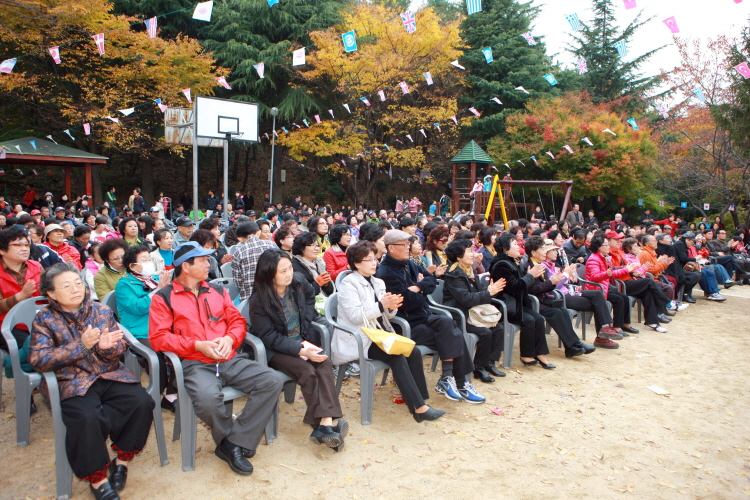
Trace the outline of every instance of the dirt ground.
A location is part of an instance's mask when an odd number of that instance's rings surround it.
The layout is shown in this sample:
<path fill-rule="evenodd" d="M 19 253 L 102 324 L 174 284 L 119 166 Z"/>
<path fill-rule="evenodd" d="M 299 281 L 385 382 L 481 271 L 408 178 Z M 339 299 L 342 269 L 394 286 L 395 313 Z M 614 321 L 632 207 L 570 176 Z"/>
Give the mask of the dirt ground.
<path fill-rule="evenodd" d="M 199 423 L 196 471 L 182 472 L 179 442 L 170 442 L 173 415 L 164 411 L 170 463 L 160 468 L 153 432 L 145 451 L 132 462 L 123 499 L 195 499 L 320 498 L 495 498 L 524 499 L 551 498 L 732 499 L 750 496 L 750 412 L 744 355 L 749 347 L 750 286 L 728 289 L 726 303 L 705 302 L 696 286 L 697 303 L 675 317 L 666 334 L 644 331 L 622 341 L 620 350 L 602 351 L 566 360 L 555 336 L 547 337 L 556 371 L 520 366 L 517 352 L 508 376 L 491 385 L 477 384 L 488 402 L 480 406 L 451 402 L 436 394 L 429 401 L 434 407 L 448 411 L 448 415 L 435 423 L 416 424 L 403 406 L 391 402 L 398 389 L 391 383 L 377 390 L 373 423 L 364 427 L 359 422 L 358 379 L 350 379 L 342 392 L 342 406 L 351 426 L 345 450 L 340 453 L 308 442 L 309 430 L 301 422 L 305 402 L 281 403 L 279 438 L 269 446 L 262 445 L 252 462 L 256 470 L 250 478 L 236 475 L 213 454 L 214 445 L 206 428 Z M 53 498 L 55 489 L 53 437 L 50 413 L 37 394 L 38 413 L 32 417 L 30 446 L 15 447 L 15 402 L 12 381 L 4 381 L 0 427 L 0 499 Z M 86 483 L 74 480 L 74 498 L 91 499 Z M 658 385 L 671 393 L 659 396 L 644 386 Z M 438 373 L 428 373 L 428 382 L 433 387 Z M 491 412 L 498 407 L 503 415 Z"/>

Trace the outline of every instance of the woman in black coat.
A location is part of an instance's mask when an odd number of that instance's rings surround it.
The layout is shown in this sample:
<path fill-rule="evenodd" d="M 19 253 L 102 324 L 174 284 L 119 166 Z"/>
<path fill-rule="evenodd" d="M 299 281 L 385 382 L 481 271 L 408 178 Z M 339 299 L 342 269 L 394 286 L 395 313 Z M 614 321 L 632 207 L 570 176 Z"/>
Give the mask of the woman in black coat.
<path fill-rule="evenodd" d="M 323 259 L 318 257 L 319 247 L 316 236 L 312 233 L 308 232 L 303 232 L 296 236 L 292 247 L 293 263 L 293 268 L 294 272 L 302 275 L 313 288 L 316 296 L 322 291 L 326 297 L 333 294 L 335 290 L 333 281 L 327 270 Z"/>
<path fill-rule="evenodd" d="M 310 438 L 314 443 L 323 444 L 338 451 L 343 447 L 349 424 L 343 419 L 333 376 L 333 367 L 328 356 L 322 354 L 321 341 L 311 322 L 318 316 L 315 307 L 315 295 L 312 287 L 302 276 L 294 274 L 291 258 L 283 250 L 269 249 L 259 257 L 253 293 L 249 300 L 250 318 L 253 333 L 259 337 L 267 350 L 268 366 L 288 375 L 300 385 L 307 407 L 303 422 L 314 427 Z M 333 427 L 333 419 L 340 419 L 337 425 Z"/>
<path fill-rule="evenodd" d="M 466 239 L 452 241 L 446 248 L 445 254 L 449 264 L 448 272 L 443 276 L 444 284 L 443 301 L 446 306 L 454 307 L 462 311 L 467 321 L 469 317 L 469 309 L 477 305 L 490 304 L 493 296 L 498 294 L 505 287 L 505 279 L 490 283 L 488 280 L 480 280 L 473 266 L 475 255 L 472 242 Z M 490 384 L 496 380 L 491 375 L 503 378 L 506 374 L 497 369 L 495 363 L 499 361 L 503 348 L 504 339 L 502 321 L 491 328 L 472 325 L 466 322 L 466 331 L 478 336 L 474 361 L 474 377 Z"/>
<path fill-rule="evenodd" d="M 549 352 L 545 336 L 545 318 L 533 311 L 527 290 L 535 283 L 536 278 L 544 273 L 545 267 L 541 265 L 532 267 L 526 274 L 522 273 L 518 261 L 520 254 L 518 244 L 514 235 L 505 234 L 495 241 L 497 256 L 493 261 L 491 267 L 491 277 L 495 282 L 505 278 L 506 284 L 499 298 L 507 305 L 508 319 L 511 323 L 520 324 L 521 328 L 520 337 L 520 356 L 522 363 L 526 366 L 533 366 L 539 362 L 545 369 L 552 369 L 556 367 L 550 364 L 546 356 Z"/>

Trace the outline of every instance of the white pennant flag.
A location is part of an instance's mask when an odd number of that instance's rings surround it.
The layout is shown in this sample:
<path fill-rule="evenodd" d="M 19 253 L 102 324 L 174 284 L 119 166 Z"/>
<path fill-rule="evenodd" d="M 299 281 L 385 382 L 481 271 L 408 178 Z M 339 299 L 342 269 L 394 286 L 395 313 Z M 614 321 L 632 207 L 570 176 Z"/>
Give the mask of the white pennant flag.
<path fill-rule="evenodd" d="M 134 112 L 136 110 L 133 108 L 129 108 L 127 109 L 123 109 L 119 110 L 119 112 L 126 116 L 128 116 Z"/>
<path fill-rule="evenodd" d="M 56 64 L 60 64 L 61 63 L 61 59 L 59 53 L 59 46 L 55 46 L 48 49 L 48 50 L 51 56 Z"/>
<path fill-rule="evenodd" d="M 49 136 L 46 136 L 49 140 L 56 144 L 59 144 L 53 139 L 52 135 L 47 135 Z"/>
<path fill-rule="evenodd" d="M 24 154 L 23 153 L 19 145 L 15 145 L 15 147 L 19 152 L 20 154 Z M 17 169 L 18 172 L 22 175 L 24 174 L 19 170 L 21 169 Z"/>
<path fill-rule="evenodd" d="M 64 130 L 64 131 L 72 140 L 76 140 L 75 139 L 72 135 L 69 129 Z"/>
<path fill-rule="evenodd" d="M 96 34 L 92 37 L 94 40 L 96 44 L 99 55 L 101 56 L 105 54 L 105 43 L 104 39 L 105 35 L 104 33 L 99 33 L 101 34 Z"/>
<path fill-rule="evenodd" d="M 425 138 L 427 137 L 425 132 L 424 129 L 421 129 L 419 130 Z"/>
<path fill-rule="evenodd" d="M 458 123 L 457 119 L 455 115 L 454 115 L 450 117 L 454 122 L 457 126 L 458 124 Z"/>
<path fill-rule="evenodd" d="M 226 89 L 231 90 L 232 88 L 227 82 L 225 77 L 221 76 L 223 77 L 219 77 L 216 79 L 218 83 Z"/>
<path fill-rule="evenodd" d="M 195 19 L 210 22 L 211 18 L 212 11 L 213 5 L 213 1 L 211 0 L 206 2 L 198 3 L 195 7 L 192 18 Z"/>
<path fill-rule="evenodd" d="M 435 123 L 434 126 L 439 130 L 437 131 L 441 132 L 441 128 L 439 123 Z"/>
<path fill-rule="evenodd" d="M 110 116 L 105 117 L 115 123 L 118 123 L 119 125 L 119 118 L 115 118 Z"/>
<path fill-rule="evenodd" d="M 263 79 L 264 77 L 264 70 L 265 70 L 264 66 L 264 62 L 259 62 L 261 63 L 256 64 L 253 66 L 256 70 L 260 78 Z"/>
<path fill-rule="evenodd" d="M 516 87 L 515 90 L 524 92 L 526 94 L 531 94 L 522 86 L 518 86 L 520 87 Z"/>
<path fill-rule="evenodd" d="M 471 112 L 476 116 L 480 116 L 481 114 L 480 112 L 473 107 L 470 107 L 469 110 Z"/>
<path fill-rule="evenodd" d="M 562 147 L 572 155 L 574 153 L 572 149 L 569 145 L 565 145 Z"/>
<path fill-rule="evenodd" d="M 90 125 L 89 123 L 84 123 L 83 126 L 85 134 L 86 135 L 90 135 L 91 130 Z"/>
<path fill-rule="evenodd" d="M 187 88 L 182 91 L 189 103 L 192 103 L 191 94 L 191 89 L 189 88 Z"/>
<path fill-rule="evenodd" d="M 545 154 L 549 155 L 554 161 L 555 158 L 551 151 L 547 151 Z"/>
<path fill-rule="evenodd" d="M 8 74 L 11 73 L 17 61 L 17 58 L 11 58 L 13 59 L 8 59 L 3 61 L 0 64 L 0 72 Z"/>
<path fill-rule="evenodd" d="M 490 100 L 492 100 L 498 104 L 500 105 L 504 105 L 503 104 L 498 97 L 494 97 Z"/>
<path fill-rule="evenodd" d="M 304 47 L 302 48 L 294 51 L 293 53 L 293 57 L 292 66 L 304 65 L 305 63 L 305 49 Z"/>
<path fill-rule="evenodd" d="M 433 80 L 431 74 L 431 72 L 422 73 L 425 78 L 428 86 L 429 85 L 433 85 Z"/>
<path fill-rule="evenodd" d="M 411 141 L 409 142 L 414 142 L 410 134 L 406 134 L 406 137 Z"/>
<path fill-rule="evenodd" d="M 582 142 L 584 142 L 590 146 L 593 146 L 593 144 L 588 137 L 584 137 L 582 140 Z"/>
<path fill-rule="evenodd" d="M 607 128 L 602 131 L 602 133 L 609 133 L 614 136 L 618 135 L 612 131 L 611 130 Z"/>
<path fill-rule="evenodd" d="M 332 118 L 335 118 L 334 114 L 332 109 L 329 109 L 328 111 Z"/>
<path fill-rule="evenodd" d="M 383 102 L 386 100 L 385 94 L 383 90 L 379 90 L 378 93 L 380 97 L 382 103 Z"/>
<path fill-rule="evenodd" d="M 465 70 L 466 68 L 459 64 L 458 60 L 454 60 L 456 61 L 451 62 L 451 64 L 458 68 L 462 70 Z"/>
<path fill-rule="evenodd" d="M 347 111 L 348 112 L 351 114 L 351 112 L 348 104 L 343 104 L 343 105 Z"/>

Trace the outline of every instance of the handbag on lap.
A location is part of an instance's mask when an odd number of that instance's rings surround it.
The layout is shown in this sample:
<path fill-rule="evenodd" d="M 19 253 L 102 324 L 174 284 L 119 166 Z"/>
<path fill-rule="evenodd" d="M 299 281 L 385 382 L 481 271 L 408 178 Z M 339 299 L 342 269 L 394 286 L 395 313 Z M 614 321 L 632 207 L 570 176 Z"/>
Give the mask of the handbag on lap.
<path fill-rule="evenodd" d="M 363 308 L 362 313 L 364 326 L 361 327 L 362 332 L 374 343 L 386 353 L 393 355 L 403 355 L 408 357 L 412 352 L 416 344 L 410 339 L 392 332 L 386 331 L 380 328 L 376 321 L 375 324 L 365 316 Z"/>

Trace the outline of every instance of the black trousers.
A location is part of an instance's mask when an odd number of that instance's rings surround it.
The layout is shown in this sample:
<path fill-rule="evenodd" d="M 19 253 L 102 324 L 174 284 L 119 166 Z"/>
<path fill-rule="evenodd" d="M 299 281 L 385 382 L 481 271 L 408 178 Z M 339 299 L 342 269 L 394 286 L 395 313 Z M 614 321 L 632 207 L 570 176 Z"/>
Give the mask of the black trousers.
<path fill-rule="evenodd" d="M 416 409 L 425 405 L 425 400 L 429 398 L 429 394 L 425 377 L 421 353 L 416 347 L 408 357 L 401 355 L 391 355 L 386 353 L 375 344 L 373 343 L 370 347 L 367 354 L 370 359 L 384 362 L 391 368 L 394 379 L 409 409 L 410 413 L 414 413 Z"/>
<path fill-rule="evenodd" d="M 610 286 L 608 290 L 607 300 L 612 305 L 613 311 L 612 315 L 613 319 L 613 326 L 616 328 L 621 328 L 626 324 L 631 324 L 629 301 L 627 295 L 619 292 L 616 287 Z"/>
<path fill-rule="evenodd" d="M 725 255 L 716 257 L 718 264 L 723 266 L 731 278 L 735 272 L 741 273 L 743 272 L 741 266 L 735 260 L 733 256 L 729 255 Z"/>
<path fill-rule="evenodd" d="M 541 305 L 539 314 L 547 320 L 552 328 L 558 335 L 564 346 L 569 347 L 580 341 L 580 339 L 574 331 L 570 316 L 565 308 L 547 307 Z"/>
<path fill-rule="evenodd" d="M 466 328 L 467 332 L 478 336 L 474 358 L 474 365 L 477 367 L 486 367 L 495 362 L 499 361 L 504 347 L 504 332 L 502 322 L 492 328 L 478 327 L 467 323 Z"/>
<path fill-rule="evenodd" d="M 693 288 L 702 278 L 701 272 L 696 272 L 684 271 L 682 275 L 677 279 L 678 285 L 677 287 L 678 289 L 684 285 L 684 294 L 691 294 Z M 683 299 L 680 296 L 679 300 Z"/>
<path fill-rule="evenodd" d="M 651 324 L 659 323 L 658 315 L 666 313 L 666 305 L 671 301 L 652 279 L 642 278 L 644 279 L 625 281 L 625 291 L 628 296 L 637 297 L 641 299 L 643 303 L 646 324 Z"/>
<path fill-rule="evenodd" d="M 111 460 L 106 441 L 110 436 L 114 448 L 126 452 L 139 452 L 145 446 L 153 418 L 154 401 L 140 384 L 111 381 L 98 378 L 84 395 L 61 400 L 62 418 L 66 428 L 66 451 L 68 460 L 75 475 L 83 479 L 105 469 Z"/>
<path fill-rule="evenodd" d="M 177 386 L 174 371 L 171 366 L 167 363 L 167 359 L 163 352 L 156 352 L 159 363 L 159 373 L 160 393 L 164 393 L 173 395 L 177 395 Z M 147 347 L 151 349 L 150 341 L 146 338 L 140 338 L 137 340 Z M 148 365 L 143 358 L 138 357 L 139 364 L 148 371 Z"/>
<path fill-rule="evenodd" d="M 524 308 L 521 323 L 521 331 L 519 343 L 521 357 L 532 358 L 539 355 L 545 355 L 549 353 L 549 349 L 545 337 L 545 317 L 537 313 L 532 308 Z"/>
<path fill-rule="evenodd" d="M 466 375 L 473 372 L 473 363 L 462 332 L 456 325 L 453 319 L 443 315 L 431 314 L 423 324 L 411 324 L 411 337 L 418 345 L 422 345 L 438 351 L 441 360 L 448 360 L 453 359 L 453 373 L 457 384 L 461 387 Z"/>
<path fill-rule="evenodd" d="M 583 290 L 580 296 L 566 295 L 566 307 L 575 311 L 584 312 L 593 312 L 597 334 L 600 331 L 603 325 L 610 325 L 614 322 L 607 306 L 607 302 L 602 291 L 598 290 Z"/>

